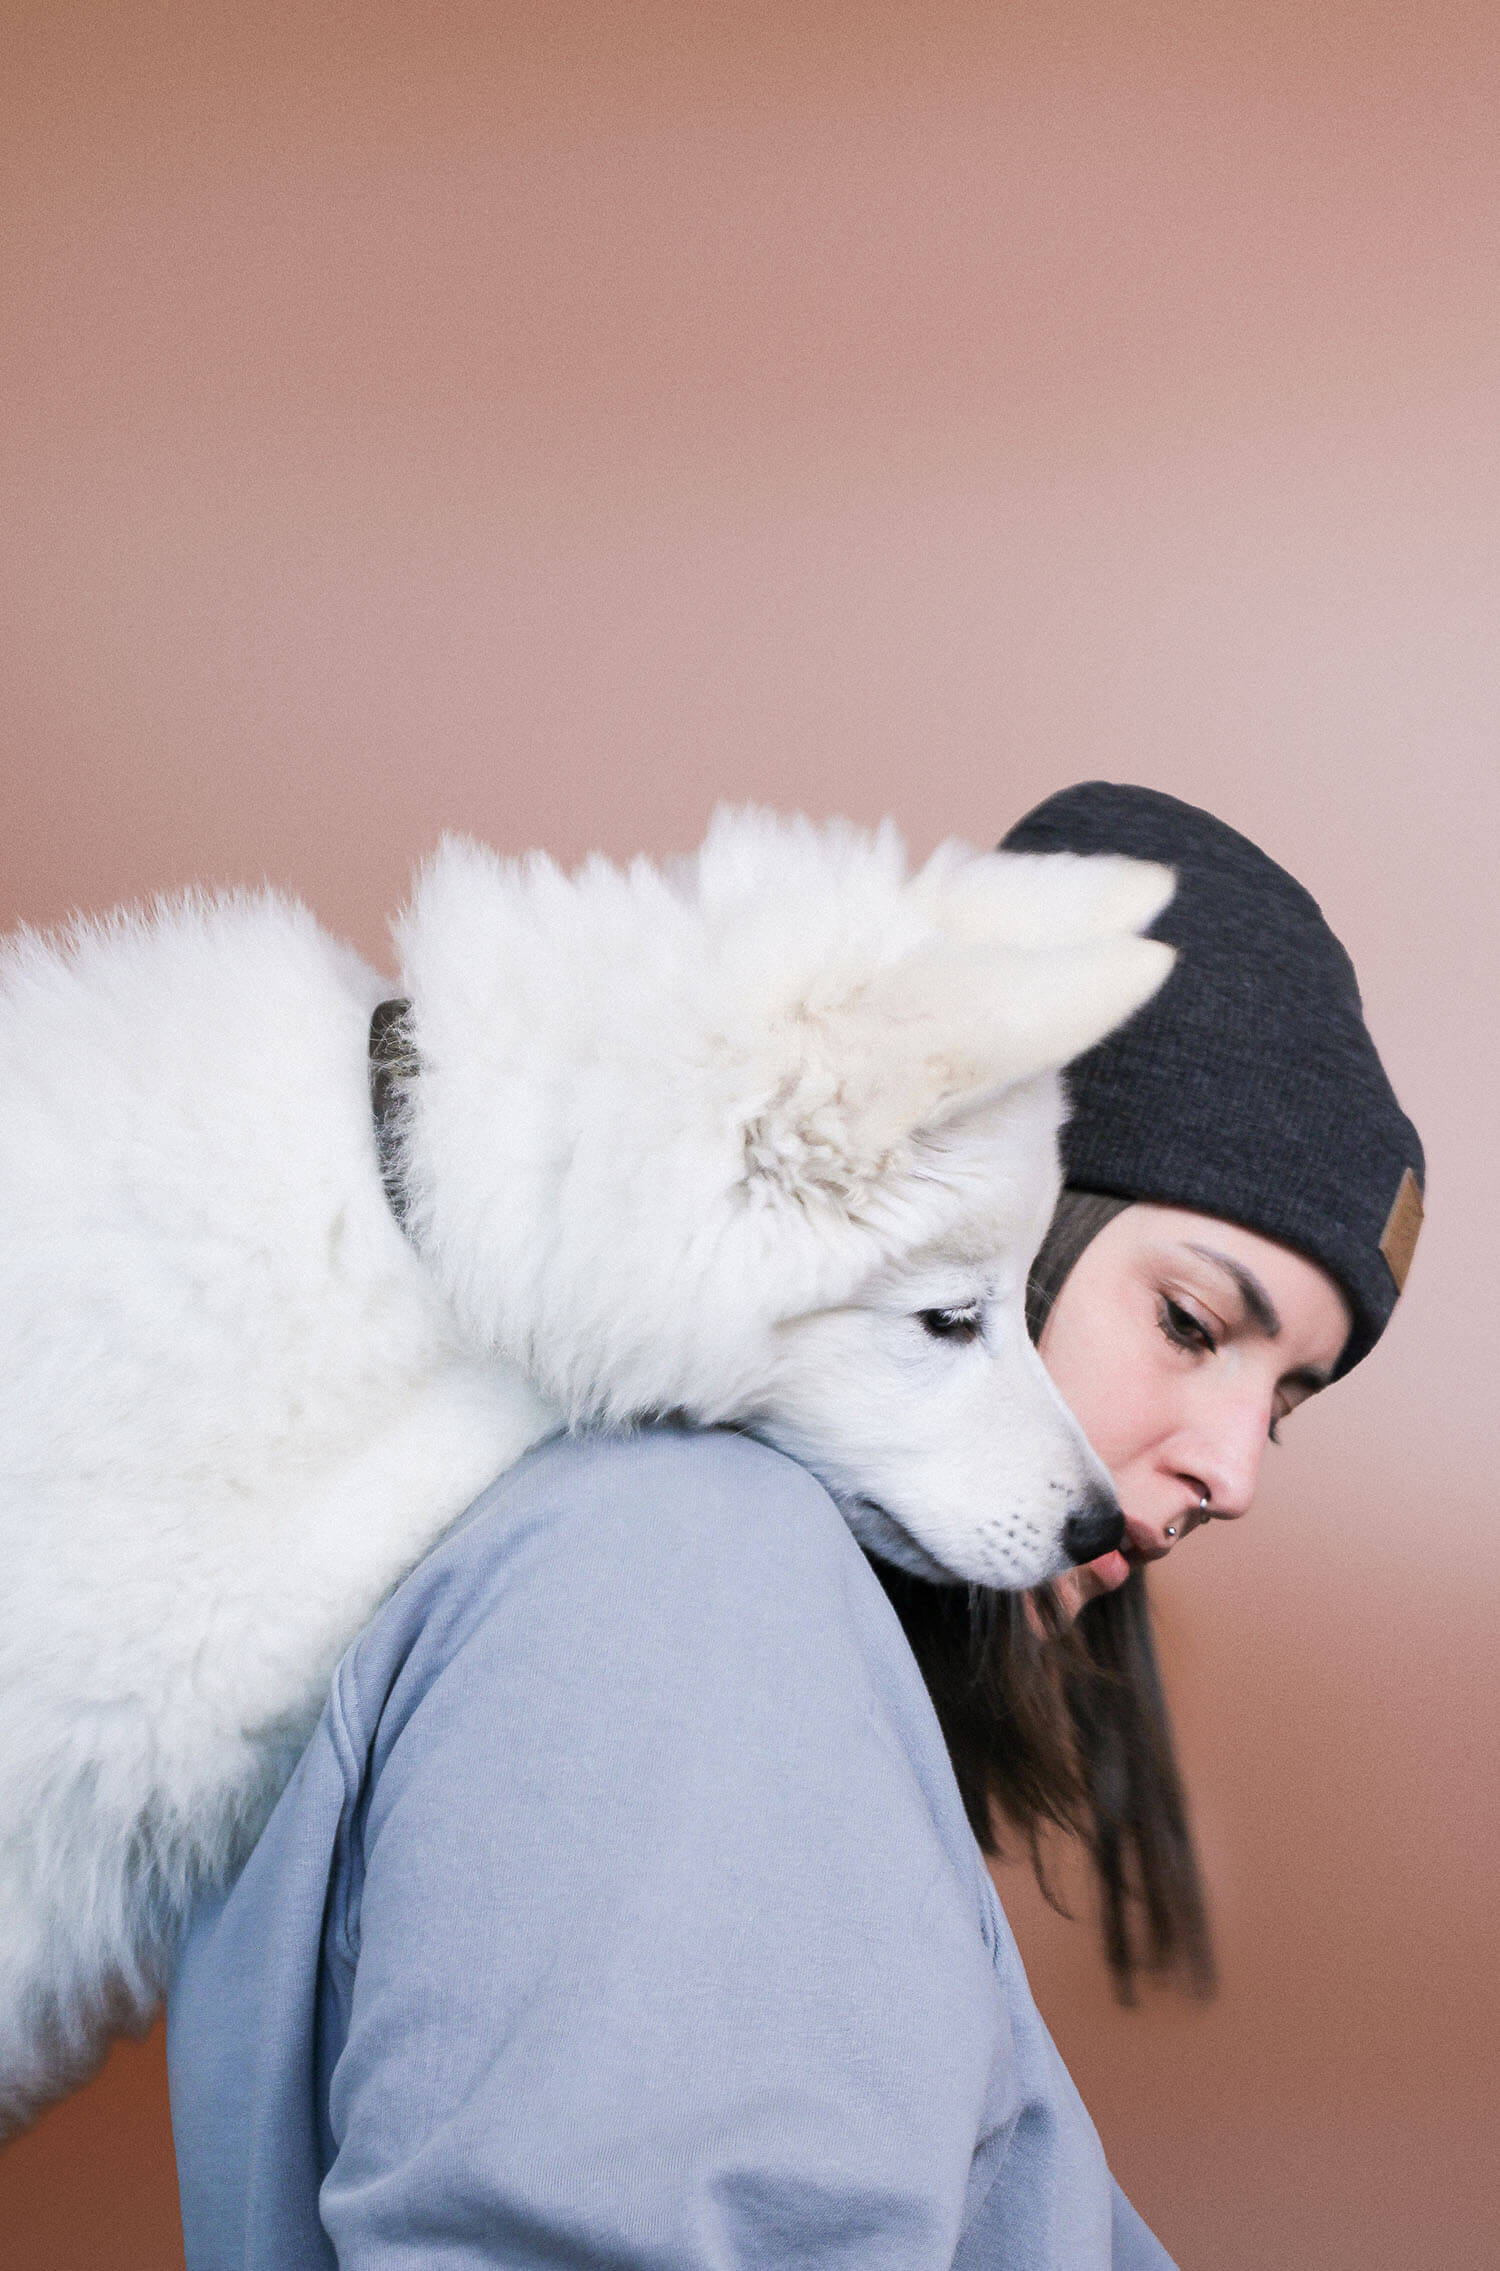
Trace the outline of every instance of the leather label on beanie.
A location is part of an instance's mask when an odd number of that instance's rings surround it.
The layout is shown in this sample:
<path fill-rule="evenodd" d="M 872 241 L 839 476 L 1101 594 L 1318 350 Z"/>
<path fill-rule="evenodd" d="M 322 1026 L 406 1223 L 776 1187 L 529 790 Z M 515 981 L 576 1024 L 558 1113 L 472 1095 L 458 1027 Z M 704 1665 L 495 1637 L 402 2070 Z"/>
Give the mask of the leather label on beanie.
<path fill-rule="evenodd" d="M 1380 1241 L 1380 1249 L 1395 1282 L 1398 1294 L 1403 1291 L 1424 1218 L 1422 1194 L 1413 1170 L 1408 1167 L 1403 1174 Z"/>

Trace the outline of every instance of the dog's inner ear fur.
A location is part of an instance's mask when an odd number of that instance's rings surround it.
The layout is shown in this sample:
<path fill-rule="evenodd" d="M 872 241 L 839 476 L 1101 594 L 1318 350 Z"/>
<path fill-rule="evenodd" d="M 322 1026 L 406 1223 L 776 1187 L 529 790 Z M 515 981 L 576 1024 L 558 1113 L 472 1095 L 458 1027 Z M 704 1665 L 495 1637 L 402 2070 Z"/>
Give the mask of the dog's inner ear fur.
<path fill-rule="evenodd" d="M 795 1009 L 777 1028 L 788 1062 L 771 1096 L 747 1119 L 744 1138 L 747 1188 L 796 1198 L 853 1205 L 876 1181 L 910 1164 L 912 1141 L 1024 1080 L 1060 1067 L 1102 1038 L 1153 995 L 1172 967 L 1174 952 L 1162 943 L 1128 934 L 1041 953 L 937 937 L 920 945 L 837 1004 Z"/>

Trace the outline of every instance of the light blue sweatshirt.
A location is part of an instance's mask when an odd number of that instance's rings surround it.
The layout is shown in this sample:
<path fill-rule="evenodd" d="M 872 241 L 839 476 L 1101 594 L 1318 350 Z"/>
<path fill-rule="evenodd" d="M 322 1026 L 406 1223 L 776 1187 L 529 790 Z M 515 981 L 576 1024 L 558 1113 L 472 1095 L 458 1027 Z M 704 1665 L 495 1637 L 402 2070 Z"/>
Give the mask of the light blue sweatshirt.
<path fill-rule="evenodd" d="M 659 1429 L 636 1437 L 554 1441 L 500 1479 L 396 1593 L 339 1666 L 321 1725 L 235 1886 L 195 1920 L 169 2003 L 169 2059 L 189 2271 L 415 2271 L 950 2271 L 1170 2271 L 1168 2258 L 1112 2184 L 1094 2130 L 1041 2021 L 964 1812 L 931 1705 L 894 1613 L 826 1491 L 791 1461 L 739 1435 Z"/>

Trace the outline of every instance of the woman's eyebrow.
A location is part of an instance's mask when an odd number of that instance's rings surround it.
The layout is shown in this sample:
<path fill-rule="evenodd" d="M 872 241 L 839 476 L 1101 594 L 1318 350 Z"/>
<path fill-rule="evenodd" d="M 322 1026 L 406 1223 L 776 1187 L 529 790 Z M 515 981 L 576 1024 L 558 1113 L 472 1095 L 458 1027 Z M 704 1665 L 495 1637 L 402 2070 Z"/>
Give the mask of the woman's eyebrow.
<path fill-rule="evenodd" d="M 1247 1311 L 1255 1325 L 1270 1339 L 1278 1338 L 1282 1330 L 1282 1321 L 1263 1283 L 1250 1269 L 1230 1256 L 1205 1246 L 1184 1241 L 1189 1250 L 1219 1267 L 1233 1280 L 1241 1294 Z"/>

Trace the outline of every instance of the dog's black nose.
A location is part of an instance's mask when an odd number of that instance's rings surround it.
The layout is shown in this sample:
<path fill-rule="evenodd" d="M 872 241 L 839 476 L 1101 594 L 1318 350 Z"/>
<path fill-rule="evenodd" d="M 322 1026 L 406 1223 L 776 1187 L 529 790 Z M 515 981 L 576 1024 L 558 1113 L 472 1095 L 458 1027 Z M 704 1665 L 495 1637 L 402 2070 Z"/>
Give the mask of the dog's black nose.
<path fill-rule="evenodd" d="M 1124 1523 L 1122 1513 L 1112 1497 L 1101 1489 L 1091 1493 L 1082 1508 L 1068 1515 L 1061 1537 L 1064 1549 L 1073 1563 L 1082 1564 L 1108 1553 L 1120 1545 L 1124 1536 Z"/>

